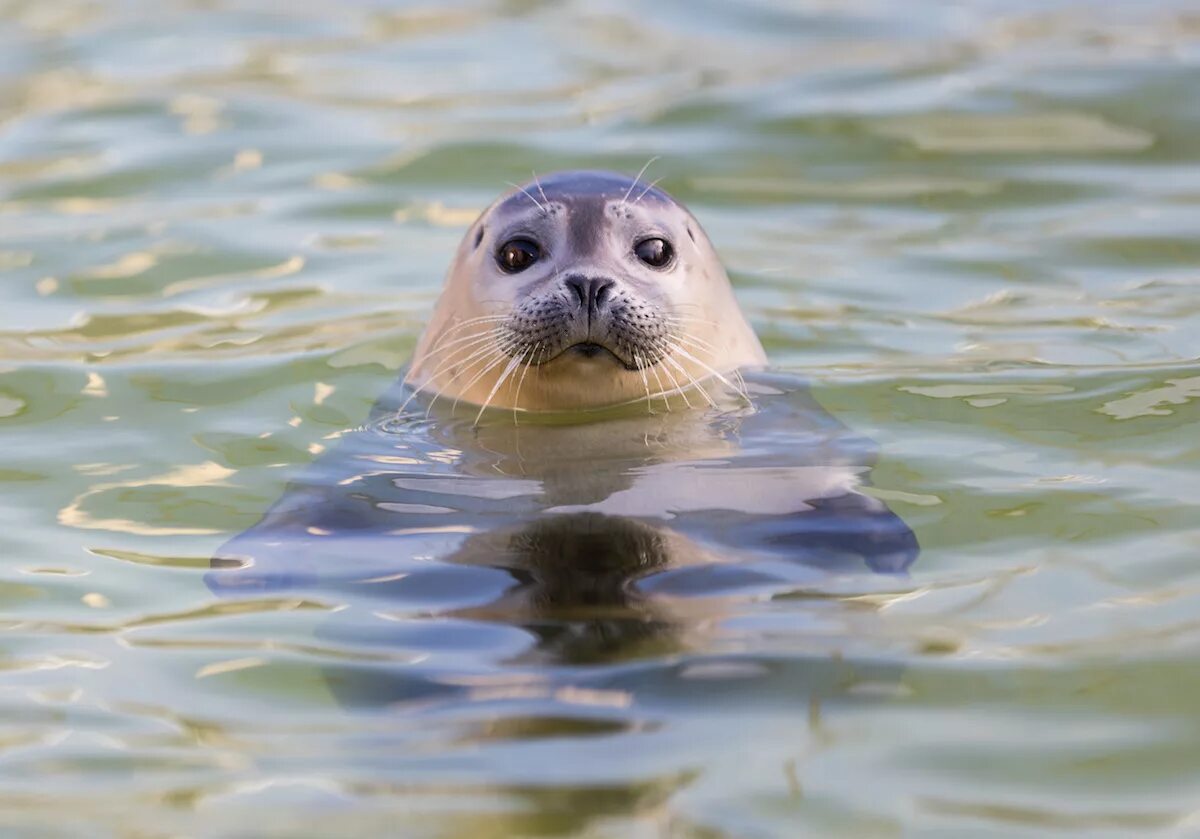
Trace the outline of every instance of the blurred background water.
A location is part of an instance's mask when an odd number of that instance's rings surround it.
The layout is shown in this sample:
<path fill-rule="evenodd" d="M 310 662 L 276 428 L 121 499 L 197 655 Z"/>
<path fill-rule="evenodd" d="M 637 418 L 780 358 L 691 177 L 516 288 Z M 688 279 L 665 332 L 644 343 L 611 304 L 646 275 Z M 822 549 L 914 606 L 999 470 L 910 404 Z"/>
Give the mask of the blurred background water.
<path fill-rule="evenodd" d="M 24 835 L 283 835 L 780 837 L 802 835 L 1186 835 L 1200 831 L 1200 519 L 1200 10 L 1191 2 L 681 2 L 499 0 L 462 3 L 0 0 L 0 668 L 0 827 Z M 654 155 L 650 177 L 692 207 L 716 244 L 775 365 L 808 378 L 826 409 L 880 446 L 874 489 L 915 530 L 923 550 L 909 577 L 877 592 L 806 598 L 804 590 L 728 598 L 683 650 L 645 650 L 630 660 L 556 669 L 553 691 L 519 657 L 531 639 L 520 625 L 405 613 L 409 640 L 366 655 L 322 633 L 339 599 L 279 596 L 223 601 L 204 586 L 209 556 L 278 498 L 290 474 L 363 419 L 408 356 L 462 229 L 507 183 L 568 166 L 636 171 Z M 457 698 L 356 709 L 330 692 L 331 672 L 374 669 L 399 678 L 431 656 Z"/>

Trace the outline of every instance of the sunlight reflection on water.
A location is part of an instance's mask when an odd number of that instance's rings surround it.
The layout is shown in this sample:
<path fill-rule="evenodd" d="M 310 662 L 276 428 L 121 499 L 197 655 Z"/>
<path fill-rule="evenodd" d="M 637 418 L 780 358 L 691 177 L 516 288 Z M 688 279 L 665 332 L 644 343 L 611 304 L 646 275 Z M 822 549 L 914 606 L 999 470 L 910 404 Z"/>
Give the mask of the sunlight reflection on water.
<path fill-rule="evenodd" d="M 0 330 L 0 549 L 0 826 L 24 834 L 156 833 L 223 836 L 252 825 L 268 834 L 792 836 L 807 833 L 1174 834 L 1195 829 L 1197 620 L 1200 237 L 1200 19 L 1188 3 L 995 3 L 549 3 L 503 0 L 443 8 L 398 3 L 298 4 L 10 0 L 0 4 L 0 268 L 8 293 Z M 915 531 L 922 553 L 907 577 L 830 590 L 783 562 L 724 578 L 686 568 L 644 575 L 639 597 L 594 620 L 538 613 L 529 591 L 553 596 L 552 579 L 515 591 L 510 572 L 416 553 L 374 571 L 366 591 L 346 581 L 225 598 L 204 585 L 219 545 L 251 526 L 313 458 L 343 450 L 409 354 L 461 231 L 507 183 L 568 166 L 636 171 L 654 155 L 653 174 L 703 220 L 775 365 L 806 381 L 825 410 L 880 450 L 867 489 Z M 433 533 L 448 504 L 410 498 L 393 511 Z M 375 465 L 396 472 L 412 454 L 395 451 Z"/>

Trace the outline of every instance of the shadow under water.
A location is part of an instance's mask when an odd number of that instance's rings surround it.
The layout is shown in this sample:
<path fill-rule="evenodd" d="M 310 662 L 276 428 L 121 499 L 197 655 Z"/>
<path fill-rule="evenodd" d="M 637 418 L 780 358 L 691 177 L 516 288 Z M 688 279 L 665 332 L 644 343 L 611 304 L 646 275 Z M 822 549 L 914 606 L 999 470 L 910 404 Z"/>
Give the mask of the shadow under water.
<path fill-rule="evenodd" d="M 863 492 L 874 457 L 873 445 L 835 421 L 793 377 L 759 372 L 746 377 L 753 402 L 706 410 L 677 406 L 612 411 L 584 424 L 494 412 L 475 425 L 475 417 L 400 408 L 407 394 L 399 386 L 378 404 L 368 424 L 349 433 L 300 475 L 258 524 L 228 542 L 216 556 L 208 584 L 222 597 L 296 594 L 340 603 L 323 633 L 343 649 L 452 657 L 457 669 L 434 676 L 404 667 L 332 667 L 327 676 L 340 700 L 353 706 L 447 699 L 495 677 L 494 669 L 570 667 L 661 659 L 699 647 L 733 597 L 811 594 L 815 600 L 874 575 L 901 576 L 918 554 L 912 531 L 880 501 Z M 827 660 L 782 678 L 835 683 L 838 664 Z M 479 626 L 516 629 L 519 633 L 493 631 L 485 641 Z M 469 661 L 452 654 L 471 649 Z"/>

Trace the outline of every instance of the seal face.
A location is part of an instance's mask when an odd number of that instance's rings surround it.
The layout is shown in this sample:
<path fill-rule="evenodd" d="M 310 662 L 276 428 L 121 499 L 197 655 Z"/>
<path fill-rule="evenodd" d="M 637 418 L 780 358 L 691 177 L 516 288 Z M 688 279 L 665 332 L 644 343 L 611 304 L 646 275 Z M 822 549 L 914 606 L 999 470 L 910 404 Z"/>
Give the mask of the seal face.
<path fill-rule="evenodd" d="M 703 391 L 703 380 L 766 361 L 762 347 L 738 307 L 724 269 L 698 222 L 683 206 L 657 187 L 617 173 L 580 171 L 545 176 L 502 196 L 471 226 L 460 245 L 430 323 L 420 341 L 407 380 L 415 388 L 471 404 L 527 410 L 575 410 L 643 399 L 694 387 Z"/>

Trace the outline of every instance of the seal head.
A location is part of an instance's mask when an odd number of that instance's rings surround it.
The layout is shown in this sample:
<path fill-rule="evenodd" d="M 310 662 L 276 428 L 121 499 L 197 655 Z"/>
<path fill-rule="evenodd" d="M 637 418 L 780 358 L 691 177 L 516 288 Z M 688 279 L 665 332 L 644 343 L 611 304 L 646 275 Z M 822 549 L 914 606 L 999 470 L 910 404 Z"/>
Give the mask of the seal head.
<path fill-rule="evenodd" d="M 571 411 L 633 401 L 700 386 L 706 379 L 766 361 L 762 347 L 737 305 L 727 275 L 703 230 L 687 209 L 653 185 L 614 172 L 563 172 L 537 179 L 501 197 L 470 227 L 458 250 L 432 318 L 418 345 L 407 381 L 417 389 L 478 405 L 537 411 Z"/>

